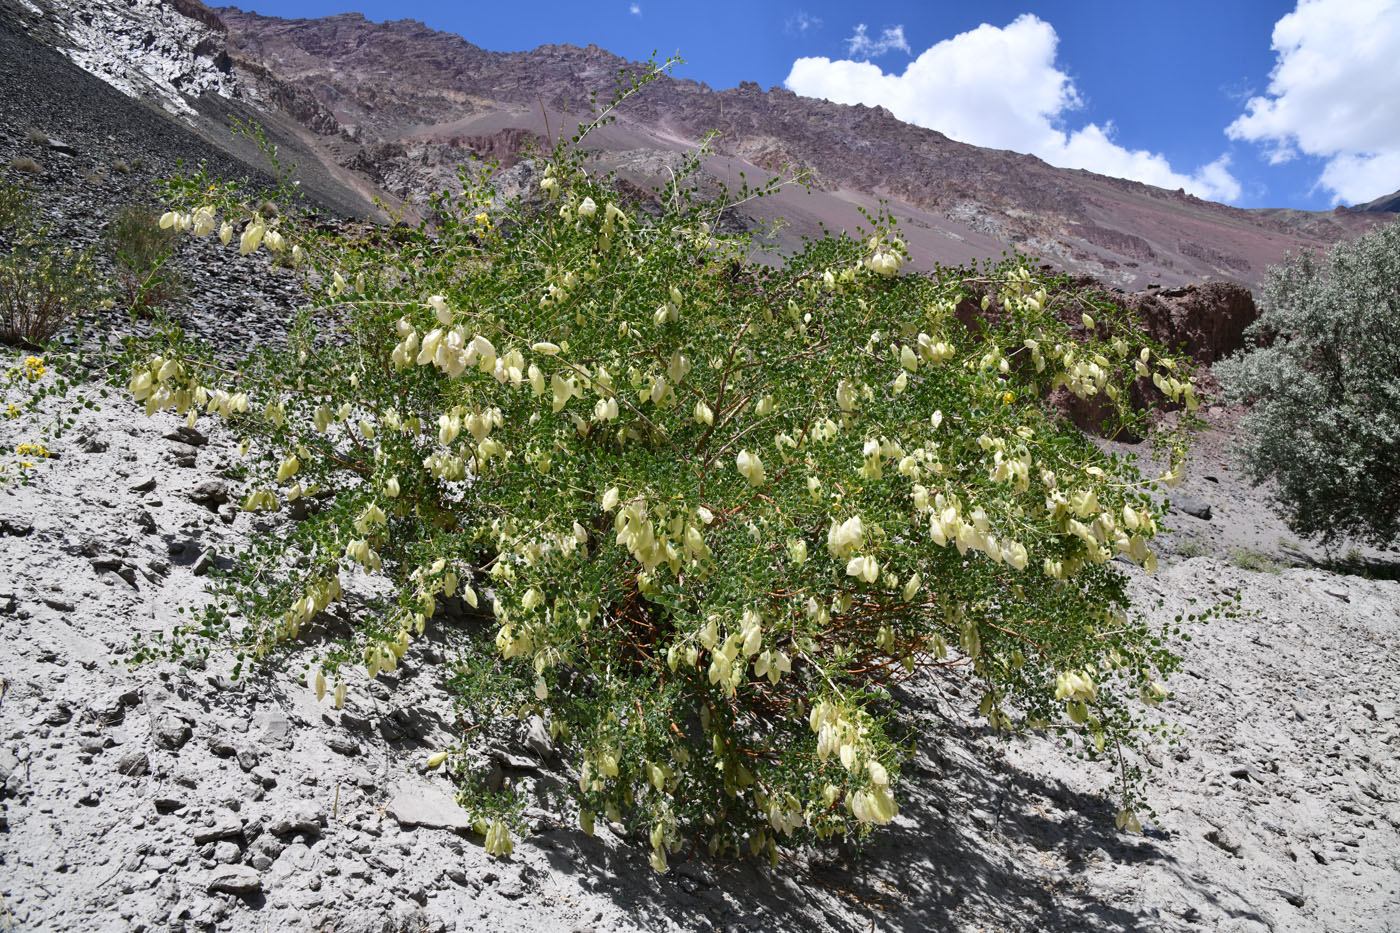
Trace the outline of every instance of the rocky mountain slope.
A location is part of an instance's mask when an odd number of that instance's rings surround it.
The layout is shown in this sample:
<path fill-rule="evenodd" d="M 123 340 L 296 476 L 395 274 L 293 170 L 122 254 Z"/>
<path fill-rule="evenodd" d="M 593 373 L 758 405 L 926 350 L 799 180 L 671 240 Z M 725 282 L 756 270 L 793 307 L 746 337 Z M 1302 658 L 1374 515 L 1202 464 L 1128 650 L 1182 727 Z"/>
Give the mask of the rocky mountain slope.
<path fill-rule="evenodd" d="M 1343 239 L 1377 220 L 1347 212 L 1260 215 L 1137 183 L 1053 167 L 1032 156 L 971 146 L 899 121 L 882 108 L 838 105 L 748 83 L 720 92 L 693 81 L 666 78 L 621 110 L 618 123 L 596 144 L 606 148 L 688 149 L 713 131 L 716 173 L 758 175 L 785 168 L 808 173 L 816 190 L 764 208 L 793 220 L 795 233 L 811 232 L 818 218 L 838 227 L 856 223 L 850 206 L 885 198 L 909 228 L 917 259 L 956 262 L 974 255 L 995 255 L 1010 244 L 1066 268 L 1134 288 L 1150 282 L 1175 284 L 1221 277 L 1252 284 L 1285 250 Z M 513 127 L 544 133 L 543 104 L 558 130 L 565 113 L 579 113 L 591 91 L 610 89 L 615 75 L 629 63 L 595 47 L 549 46 L 522 53 L 492 53 L 411 20 L 374 24 L 353 13 L 316 20 L 281 20 L 221 7 L 234 59 L 252 58 L 328 107 L 345 135 L 365 145 L 399 147 L 409 161 L 429 159 L 433 145 L 449 144 L 467 152 L 477 140 Z"/>
<path fill-rule="evenodd" d="M 863 222 L 857 208 L 873 209 L 884 198 L 904 226 L 916 267 L 992 257 L 1013 246 L 1073 272 L 1088 274 L 1127 289 L 1225 279 L 1252 286 L 1287 250 L 1324 246 L 1391 218 L 1390 211 L 1246 211 L 1120 179 L 1053 168 L 1033 156 L 969 146 L 897 120 L 883 109 L 837 105 L 747 83 L 720 92 L 694 81 L 665 77 L 619 111 L 619 120 L 588 142 L 602 151 L 600 164 L 645 189 L 665 181 L 679 153 L 690 152 L 713 131 L 707 168 L 716 179 L 762 181 L 775 172 L 800 172 L 812 185 L 743 208 L 752 219 L 784 222 L 772 238 L 787 249 L 821 226 L 854 230 Z M 515 161 L 523 148 L 572 129 L 592 92 L 608 93 L 627 62 L 595 47 L 548 46 L 524 53 L 494 53 L 410 20 L 374 24 L 354 13 L 313 20 L 284 20 L 224 7 L 213 12 L 195 0 L 103 0 L 77 5 L 64 0 L 2 0 L 31 37 L 63 49 L 73 61 L 124 91 L 152 100 L 223 146 L 228 115 L 260 120 L 274 139 L 298 153 L 297 163 L 328 199 L 366 214 L 376 194 L 394 206 L 455 185 L 457 166 L 471 156 Z"/>

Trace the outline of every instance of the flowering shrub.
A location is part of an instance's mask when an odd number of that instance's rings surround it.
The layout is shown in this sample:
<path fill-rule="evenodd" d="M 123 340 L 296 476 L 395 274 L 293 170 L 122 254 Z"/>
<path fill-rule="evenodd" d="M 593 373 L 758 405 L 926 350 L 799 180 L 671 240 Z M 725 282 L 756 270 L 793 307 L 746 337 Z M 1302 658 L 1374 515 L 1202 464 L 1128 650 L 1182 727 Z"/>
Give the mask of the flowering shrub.
<path fill-rule="evenodd" d="M 1254 347 L 1215 367 L 1230 397 L 1253 405 L 1241 431 L 1244 463 L 1255 483 L 1273 482 L 1276 503 L 1298 533 L 1330 541 L 1350 535 L 1382 547 L 1400 538 L 1400 371 L 1395 362 L 1400 356 L 1400 225 L 1390 221 L 1349 243 L 1339 243 L 1324 258 L 1308 252 L 1295 253 L 1268 271 L 1260 299 L 1261 315 L 1248 332 Z"/>
<path fill-rule="evenodd" d="M 0 424 L 27 418 L 32 420 L 44 399 L 53 396 L 62 396 L 68 389 L 68 381 L 60 377 L 46 379 L 51 373 L 43 357 L 28 355 L 13 364 L 0 369 Z M 16 476 L 23 483 L 28 483 L 28 472 L 52 455 L 43 442 L 21 441 L 5 449 L 0 457 L 0 487 Z M 71 418 L 61 414 L 48 425 L 48 430 L 57 435 L 71 423 Z"/>
<path fill-rule="evenodd" d="M 300 316 L 285 353 L 257 356 L 232 376 L 183 343 L 160 346 L 131 376 L 130 391 L 148 412 L 218 413 L 243 437 L 250 464 L 243 509 L 259 513 L 313 501 L 298 523 L 239 561 L 237 641 L 252 659 L 276 656 L 308 631 L 354 573 L 384 577 L 395 593 L 321 654 L 308 682 L 323 702 L 344 703 L 353 666 L 392 672 L 450 597 L 488 613 L 454 679 L 477 712 L 501 707 L 544 716 L 576 774 L 582 828 L 601 815 L 648 829 L 656 869 L 681 847 L 769 856 L 803 839 L 857 836 L 894 819 L 908 737 L 899 733 L 891 687 L 928 669 L 970 684 L 995 730 L 1053 730 L 1122 765 L 1124 826 L 1137 826 L 1136 768 L 1124 755 L 1177 663 L 1158 633 L 1129 613 L 1122 559 L 1154 568 L 1151 541 L 1162 513 L 1131 464 L 1104 454 L 1044 403 L 1055 387 L 1102 399 L 1134 425 L 1133 384 L 1150 379 L 1175 401 L 1194 406 L 1190 379 L 1111 300 L 1016 258 L 986 268 L 900 274 L 908 251 L 884 216 L 865 238 L 825 237 L 776 267 L 748 263 L 749 240 L 713 232 L 720 204 L 692 204 L 679 179 L 653 219 L 624 202 L 571 147 L 547 155 L 537 197 L 506 202 L 482 179 L 437 203 L 442 226 L 385 241 L 330 236 L 260 214 L 229 191 L 212 200 L 203 179 L 173 188 L 169 227 L 287 256 L 303 270 L 317 305 Z M 485 823 L 492 852 L 509 852 L 509 830 Z M 432 768 L 460 760 L 461 746 L 431 755 Z M 202 621 L 209 633 L 229 625 L 218 609 Z"/>

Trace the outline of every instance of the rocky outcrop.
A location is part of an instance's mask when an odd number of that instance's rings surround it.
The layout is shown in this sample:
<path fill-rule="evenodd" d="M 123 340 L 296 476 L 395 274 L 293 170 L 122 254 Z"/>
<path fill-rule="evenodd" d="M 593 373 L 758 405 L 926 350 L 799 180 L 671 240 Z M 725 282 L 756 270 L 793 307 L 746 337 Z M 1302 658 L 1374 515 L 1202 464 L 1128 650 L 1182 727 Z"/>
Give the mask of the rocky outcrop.
<path fill-rule="evenodd" d="M 1217 281 L 1179 289 L 1155 290 L 1130 297 L 1125 304 L 1139 315 L 1148 333 L 1171 349 L 1182 351 L 1197 363 L 1208 366 L 1244 347 L 1244 330 L 1258 318 L 1259 313 L 1250 290 L 1234 283 Z"/>

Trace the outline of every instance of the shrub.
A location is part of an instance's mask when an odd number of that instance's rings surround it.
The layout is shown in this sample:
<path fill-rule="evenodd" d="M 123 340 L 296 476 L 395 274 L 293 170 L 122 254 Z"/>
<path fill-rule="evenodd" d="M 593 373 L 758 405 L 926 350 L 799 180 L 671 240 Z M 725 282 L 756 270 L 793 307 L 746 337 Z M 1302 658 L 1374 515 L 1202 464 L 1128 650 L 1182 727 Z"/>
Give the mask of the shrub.
<path fill-rule="evenodd" d="M 1263 553 L 1246 549 L 1237 549 L 1231 552 L 1231 562 L 1236 566 L 1244 570 L 1261 573 L 1278 574 L 1282 572 L 1284 566 Z"/>
<path fill-rule="evenodd" d="M 186 292 L 183 278 L 170 262 L 176 242 L 176 233 L 172 229 L 159 227 L 157 214 L 140 205 L 127 205 L 119 210 L 104 232 L 104 245 L 116 272 L 116 281 L 121 299 L 133 314 L 147 315 L 181 297 Z"/>
<path fill-rule="evenodd" d="M 1243 462 L 1254 484 L 1272 482 L 1276 504 L 1295 532 L 1330 542 L 1347 535 L 1382 547 L 1400 537 L 1400 366 L 1400 224 L 1389 222 L 1348 243 L 1338 243 L 1325 257 L 1300 251 L 1269 270 L 1262 288 L 1260 317 L 1249 332 L 1252 347 L 1215 368 L 1230 397 L 1253 406 L 1241 427 Z"/>
<path fill-rule="evenodd" d="M 97 300 L 100 288 L 89 252 L 61 248 L 52 241 L 49 230 L 33 224 L 30 198 L 27 193 L 13 186 L 0 186 L 0 243 L 8 244 L 8 252 L 0 257 L 0 342 L 34 348 L 41 346 L 52 336 L 81 308 Z"/>
<path fill-rule="evenodd" d="M 692 204 L 680 178 L 652 219 L 627 208 L 571 147 L 549 153 L 537 198 L 505 201 L 480 180 L 436 204 L 442 225 L 389 238 L 343 239 L 257 212 L 257 199 L 209 195 L 205 178 L 171 183 L 173 226 L 296 257 L 319 305 L 303 313 L 286 350 L 252 357 L 234 378 L 205 363 L 210 352 L 173 339 L 136 366 L 129 388 L 148 411 L 219 412 L 250 446 L 244 510 L 263 513 L 315 496 L 297 524 L 265 534 L 238 560 L 225 597 L 196 624 L 207 634 L 227 632 L 249 660 L 284 656 L 361 571 L 387 579 L 394 591 L 354 624 L 354 634 L 322 647 L 308 685 L 340 707 L 361 664 L 371 677 L 393 669 L 449 599 L 491 612 L 473 628 L 453 677 L 473 722 L 496 708 L 543 715 L 578 777 L 581 826 L 591 832 L 595 813 L 649 830 L 654 867 L 683 845 L 776 858 L 779 844 L 863 834 L 895 817 L 899 766 L 911 741 L 893 716 L 895 685 L 924 668 L 966 680 L 989 724 L 1006 733 L 1050 729 L 1117 763 L 1125 782 L 1119 825 L 1137 826 L 1137 767 L 1122 751 L 1138 739 L 1177 659 L 1129 605 L 1120 557 L 1154 566 L 1149 544 L 1162 513 L 1132 464 L 1104 454 L 1044 403 L 1053 388 L 1106 397 L 1125 420 L 1141 424 L 1129 387 L 1148 375 L 1179 401 L 1192 402 L 1189 380 L 1108 297 L 1017 258 L 984 268 L 898 275 L 906 249 L 882 216 L 868 238 L 825 237 L 777 267 L 750 263 L 747 236 L 717 236 L 710 226 L 724 204 Z M 500 822 L 482 825 L 493 853 L 509 851 L 510 833 Z M 432 754 L 429 767 L 461 763 L 465 745 Z M 969 329 L 956 313 L 980 305 L 986 317 Z"/>
<path fill-rule="evenodd" d="M 41 164 L 31 157 L 22 156 L 12 158 L 9 164 L 12 170 L 20 173 L 33 175 L 42 174 L 43 170 Z"/>

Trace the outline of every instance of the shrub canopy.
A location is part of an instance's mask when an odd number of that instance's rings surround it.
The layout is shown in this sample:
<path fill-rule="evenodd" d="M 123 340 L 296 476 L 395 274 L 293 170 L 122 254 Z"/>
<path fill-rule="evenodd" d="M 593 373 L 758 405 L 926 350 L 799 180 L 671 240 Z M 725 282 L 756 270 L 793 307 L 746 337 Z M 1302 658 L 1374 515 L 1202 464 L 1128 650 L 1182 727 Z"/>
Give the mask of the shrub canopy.
<path fill-rule="evenodd" d="M 1339 243 L 1325 256 L 1300 251 L 1269 270 L 1260 297 L 1261 315 L 1248 333 L 1253 346 L 1215 368 L 1231 399 L 1252 405 L 1241 432 L 1243 461 L 1255 484 L 1272 482 L 1276 504 L 1297 532 L 1329 542 L 1348 536 L 1383 547 L 1400 538 L 1400 224 L 1389 222 L 1352 241 Z"/>
<path fill-rule="evenodd" d="M 893 686 L 926 667 L 963 679 L 981 695 L 981 713 L 996 730 L 1055 729 L 1119 763 L 1125 783 L 1121 824 L 1136 825 L 1136 769 L 1123 754 L 1177 662 L 1158 633 L 1129 613 L 1122 560 L 1154 565 L 1149 543 L 1162 513 L 1131 463 L 1103 453 L 1045 403 L 1057 386 L 1103 402 L 1124 422 L 1141 423 L 1130 389 L 1140 379 L 1193 406 L 1189 377 L 1108 298 L 1015 257 L 989 266 L 900 275 L 906 250 L 886 216 L 861 237 L 827 236 L 776 266 L 751 263 L 751 239 L 716 233 L 722 204 L 693 203 L 684 177 L 659 195 L 650 214 L 589 173 L 578 146 L 543 154 L 531 193 L 510 201 L 492 191 L 489 174 L 463 176 L 463 192 L 437 200 L 440 225 L 392 236 L 333 236 L 256 213 L 253 200 L 199 178 L 172 183 L 169 225 L 287 254 L 304 272 L 316 305 L 301 314 L 286 352 L 257 355 L 234 375 L 211 364 L 207 352 L 174 339 L 143 359 L 129 386 L 148 411 L 220 412 L 250 443 L 245 510 L 264 511 L 312 500 L 297 524 L 262 537 L 229 584 L 242 612 L 235 637 L 253 657 L 273 657 L 310 629 L 352 573 L 388 579 L 394 594 L 355 621 L 354 635 L 321 647 L 311 686 L 341 705 L 360 665 L 372 676 L 393 669 L 449 597 L 489 611 L 489 622 L 469 633 L 454 677 L 472 717 L 494 708 L 543 715 L 577 777 L 583 828 L 599 814 L 650 830 L 653 865 L 698 840 L 715 852 L 768 854 L 804 838 L 859 835 L 896 817 L 899 768 L 911 741 L 893 717 Z M 510 832 L 494 822 L 487 842 L 507 852 Z M 428 759 L 433 766 L 460 761 L 460 746 Z M 216 611 L 204 620 L 213 632 L 229 622 Z"/>

